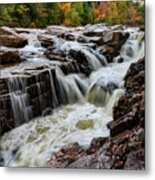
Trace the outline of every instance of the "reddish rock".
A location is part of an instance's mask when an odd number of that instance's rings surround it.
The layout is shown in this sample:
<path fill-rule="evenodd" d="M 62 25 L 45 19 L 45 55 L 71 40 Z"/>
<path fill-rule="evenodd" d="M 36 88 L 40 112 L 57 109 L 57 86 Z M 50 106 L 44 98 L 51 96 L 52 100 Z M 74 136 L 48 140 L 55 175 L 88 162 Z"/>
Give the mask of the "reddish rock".
<path fill-rule="evenodd" d="M 62 168 L 66 167 L 66 166 L 75 161 L 84 154 L 84 151 L 78 143 L 73 143 L 75 144 L 72 144 L 68 146 L 64 147 L 59 151 L 54 154 L 51 160 L 48 161 L 48 165 L 49 167 Z"/>
<path fill-rule="evenodd" d="M 101 137 L 97 138 L 94 138 L 91 142 L 90 146 L 87 152 L 89 154 L 91 154 L 95 152 L 100 148 L 107 142 L 107 138 Z"/>

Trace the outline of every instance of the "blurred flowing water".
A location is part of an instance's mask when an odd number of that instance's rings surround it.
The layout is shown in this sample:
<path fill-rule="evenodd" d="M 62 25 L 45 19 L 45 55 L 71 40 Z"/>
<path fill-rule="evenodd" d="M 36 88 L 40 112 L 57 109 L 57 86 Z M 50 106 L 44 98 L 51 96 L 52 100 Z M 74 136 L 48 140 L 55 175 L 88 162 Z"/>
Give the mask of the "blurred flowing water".
<path fill-rule="evenodd" d="M 120 56 L 114 59 L 113 63 L 108 64 L 105 57 L 100 55 L 97 51 L 91 49 L 81 47 L 80 43 L 74 42 L 70 42 L 56 43 L 56 46 L 60 46 L 61 50 L 67 52 L 68 49 L 72 48 L 81 50 L 86 56 L 93 70 L 89 77 L 85 77 L 80 74 L 73 73 L 65 75 L 59 67 L 56 67 L 56 78 L 61 91 L 58 96 L 52 79 L 52 75 L 49 71 L 51 81 L 50 81 L 53 94 L 53 107 L 56 107 L 58 102 L 58 98 L 62 99 L 63 105 L 54 109 L 52 115 L 44 116 L 36 118 L 28 122 L 33 113 L 31 108 L 29 105 L 29 98 L 22 87 L 23 91 L 19 91 L 17 86 L 24 86 L 24 84 L 19 77 L 15 80 L 10 79 L 9 86 L 10 84 L 11 100 L 15 119 L 20 120 L 25 119 L 26 123 L 4 134 L 1 138 L 1 152 L 4 162 L 3 166 L 28 167 L 44 167 L 54 151 L 58 150 L 63 146 L 73 142 L 77 142 L 85 147 L 89 145 L 92 139 L 100 136 L 105 137 L 109 136 L 109 131 L 106 126 L 107 123 L 112 120 L 112 109 L 114 105 L 125 91 L 124 88 L 124 83 L 123 79 L 131 63 L 135 62 L 144 56 L 144 41 L 142 40 L 144 33 L 131 28 L 125 31 L 129 31 L 130 35 L 128 39 L 121 49 Z M 29 63 L 39 63 L 41 62 L 46 65 L 50 62 L 43 56 L 44 48 L 42 47 L 37 39 L 37 31 L 36 31 L 29 34 L 29 43 L 25 48 L 19 49 L 26 54 L 32 52 L 36 55 L 27 56 Z M 121 56 L 125 61 L 119 64 L 117 61 Z M 39 101 L 42 105 L 44 99 Z M 38 93 L 39 91 L 40 85 L 38 85 Z M 16 121 L 16 125 L 20 122 Z"/>

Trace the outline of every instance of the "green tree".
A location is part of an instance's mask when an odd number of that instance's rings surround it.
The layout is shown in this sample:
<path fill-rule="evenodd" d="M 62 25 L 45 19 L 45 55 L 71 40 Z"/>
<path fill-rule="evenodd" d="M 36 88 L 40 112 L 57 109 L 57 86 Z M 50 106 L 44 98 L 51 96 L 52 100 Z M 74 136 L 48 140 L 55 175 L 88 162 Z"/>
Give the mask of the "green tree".
<path fill-rule="evenodd" d="M 83 25 L 85 25 L 89 23 L 93 23 L 93 14 L 92 10 L 89 5 L 88 2 L 83 2 L 83 13 L 81 14 L 82 24 Z"/>
<path fill-rule="evenodd" d="M 145 10 L 144 3 L 135 3 L 132 1 L 112 1 L 103 1 L 101 2 L 80 2 L 46 3 L 36 3 L 14 4 L 2 4 L 0 7 L 0 26 L 13 26 L 30 27 L 34 27 L 45 28 L 46 26 L 54 24 L 55 25 L 77 26 L 82 25 L 90 24 L 94 23 L 107 22 L 111 25 L 121 23 L 123 24 L 138 25 L 144 24 L 144 12 Z"/>

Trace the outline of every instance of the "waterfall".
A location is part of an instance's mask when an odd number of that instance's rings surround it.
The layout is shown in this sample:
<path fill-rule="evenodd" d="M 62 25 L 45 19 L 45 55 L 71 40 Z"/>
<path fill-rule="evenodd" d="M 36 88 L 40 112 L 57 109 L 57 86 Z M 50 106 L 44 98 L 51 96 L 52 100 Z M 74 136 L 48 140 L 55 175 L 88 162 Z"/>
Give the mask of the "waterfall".
<path fill-rule="evenodd" d="M 81 44 L 77 42 L 72 42 L 68 41 L 66 42 L 65 42 L 61 45 L 60 50 L 64 52 L 68 52 L 67 53 L 71 50 L 73 50 L 77 52 L 79 51 L 80 52 L 83 54 L 84 54 L 85 58 L 86 58 L 87 62 L 90 66 L 93 71 L 96 71 L 97 70 L 104 65 L 105 67 L 107 64 L 106 58 L 102 55 L 100 54 L 96 51 L 89 47 L 82 45 Z"/>
<path fill-rule="evenodd" d="M 25 87 L 26 87 L 24 82 L 21 77 L 13 77 L 15 78 L 10 78 L 8 82 L 9 89 L 10 93 L 11 104 L 13 112 L 15 122 L 15 126 L 19 126 L 21 124 L 25 122 L 27 122 L 33 117 L 33 113 L 32 108 L 30 105 L 30 99 Z"/>
<path fill-rule="evenodd" d="M 28 29 L 29 34 L 28 32 L 28 34 L 26 33 L 21 34 L 27 39 L 28 39 L 28 43 L 27 47 L 30 46 L 28 47 L 32 47 L 36 48 L 41 47 L 41 44 L 39 40 L 38 41 L 38 37 L 41 33 L 45 33 L 45 30 L 39 29 Z"/>
<path fill-rule="evenodd" d="M 35 47 L 37 48 L 41 46 L 41 44 L 39 40 L 38 39 L 38 33 L 33 33 L 35 34 L 30 34 L 28 38 L 28 46 Z"/>
<path fill-rule="evenodd" d="M 126 61 L 134 61 L 138 59 L 140 59 L 144 57 L 144 32 L 138 32 L 134 30 L 130 32 L 130 35 L 127 41 L 122 47 L 120 53 L 120 57 L 121 57 Z"/>
<path fill-rule="evenodd" d="M 107 103 L 109 99 L 110 95 L 110 93 L 101 87 L 100 87 L 96 85 L 94 85 L 94 87 L 93 85 L 89 91 L 87 101 L 88 99 L 88 103 L 89 102 L 96 105 L 97 106 L 105 106 Z"/>
<path fill-rule="evenodd" d="M 123 89 L 118 89 L 114 90 L 114 91 L 110 97 L 105 107 L 106 109 L 107 114 L 111 115 L 111 117 L 113 112 L 112 111 L 115 104 L 124 93 L 125 93 Z"/>
<path fill-rule="evenodd" d="M 101 63 L 94 54 L 89 51 L 85 49 L 81 49 L 81 50 L 85 55 L 87 59 L 87 60 L 90 65 L 92 69 L 93 70 L 95 70 L 93 71 L 100 69 L 98 68 L 102 67 L 102 64 Z"/>
<path fill-rule="evenodd" d="M 136 61 L 144 57 L 144 32 L 140 32 L 131 29 L 130 31 L 129 29 L 130 35 L 126 42 L 122 47 L 120 51 L 120 55 L 119 56 L 114 58 L 114 64 L 113 64 L 109 67 L 103 67 L 101 68 L 97 71 L 92 73 L 89 79 L 90 86 L 89 87 L 87 93 L 87 101 L 94 104 L 98 106 L 103 106 L 107 109 L 107 113 L 112 115 L 112 109 L 115 103 L 119 98 L 120 96 L 124 94 L 123 85 L 123 79 L 131 63 Z M 117 63 L 117 59 L 120 58 L 120 57 L 124 59 L 124 63 L 120 63 L 122 64 Z"/>
<path fill-rule="evenodd" d="M 30 30 L 30 33 L 28 34 L 23 34 L 24 37 L 28 40 L 28 44 L 24 47 L 20 49 L 22 53 L 25 56 L 23 57 L 29 61 L 34 62 L 38 63 L 36 62 L 40 61 L 38 62 L 45 61 L 46 61 L 46 57 L 45 59 L 44 54 L 45 48 L 42 47 L 40 41 L 38 39 L 38 35 L 43 31 L 41 30 L 33 29 L 35 30 Z"/>
<path fill-rule="evenodd" d="M 144 56 L 144 33 L 138 31 L 134 29 L 128 29 L 130 35 L 128 39 L 121 49 L 119 57 L 115 57 L 115 60 L 121 56 L 124 60 L 123 64 L 117 63 L 117 61 L 108 65 L 106 58 L 97 51 L 86 45 L 82 45 L 75 41 L 74 42 L 68 41 L 63 41 L 56 43 L 58 49 L 59 49 L 68 55 L 69 51 L 73 49 L 76 51 L 82 52 L 87 61 L 90 65 L 93 71 L 88 78 L 72 72 L 74 68 L 72 66 L 65 64 L 61 67 L 57 66 L 55 69 L 54 78 L 50 68 L 51 67 L 47 68 L 48 78 L 40 79 L 38 75 L 35 76 L 35 84 L 33 85 L 39 100 L 38 105 L 42 112 L 47 108 L 55 108 L 61 105 L 71 104 L 78 103 L 84 103 L 88 102 L 96 105 L 97 106 L 107 107 L 108 111 L 110 112 L 114 103 L 118 99 L 116 96 L 120 97 L 123 92 L 123 79 L 130 64 L 135 61 Z M 33 117 L 33 113 L 31 100 L 30 95 L 26 90 L 26 86 L 23 80 L 24 78 L 17 77 L 9 78 L 9 84 L 11 101 L 14 117 L 17 125 L 19 125 L 23 122 L 27 122 Z M 28 48 L 32 47 L 36 49 L 40 47 L 40 43 L 37 38 L 39 32 L 35 31 L 28 35 Z M 46 94 L 45 93 L 42 84 L 50 84 L 51 98 L 47 100 L 50 102 L 48 105 L 44 103 Z"/>
<path fill-rule="evenodd" d="M 84 80 L 80 79 L 79 75 L 73 74 L 65 76 L 61 69 L 57 67 L 56 70 L 56 77 L 58 85 L 59 91 L 58 89 L 59 94 L 58 95 L 61 100 L 63 104 L 68 104 L 66 103 L 72 104 L 78 102 L 83 102 L 84 98 L 83 92 L 85 95 L 85 92 L 87 88 Z"/>
<path fill-rule="evenodd" d="M 48 68 L 42 71 L 38 74 L 28 76 L 18 77 L 20 76 L 9 78 L 8 83 L 12 108 L 13 113 L 15 121 L 15 126 L 19 126 L 25 122 L 27 122 L 33 118 L 33 111 L 40 111 L 35 114 L 38 116 L 45 112 L 46 109 L 53 108 L 53 109 L 61 105 L 69 104 L 73 104 L 77 102 L 84 103 L 85 99 L 85 95 L 88 88 L 88 82 L 87 84 L 86 79 L 83 75 L 77 74 L 73 74 L 65 75 L 60 67 L 56 67 L 53 71 Z M 28 82 L 32 80 L 34 82 Z M 47 93 L 51 93 L 48 96 Z"/>
<path fill-rule="evenodd" d="M 56 90 L 54 86 L 53 77 L 51 71 L 52 70 L 48 70 L 50 78 L 51 89 L 53 96 L 52 102 L 52 106 L 53 108 L 57 107 L 58 103 L 58 99 L 56 94 Z"/>

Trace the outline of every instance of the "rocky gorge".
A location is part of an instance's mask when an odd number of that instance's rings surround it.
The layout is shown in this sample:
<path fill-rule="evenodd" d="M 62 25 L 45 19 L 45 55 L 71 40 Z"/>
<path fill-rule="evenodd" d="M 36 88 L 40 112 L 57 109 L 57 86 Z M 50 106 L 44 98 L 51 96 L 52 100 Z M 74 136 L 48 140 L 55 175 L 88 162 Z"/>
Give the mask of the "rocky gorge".
<path fill-rule="evenodd" d="M 1 76 L 0 80 L 1 88 L 0 98 L 1 144 L 1 164 L 7 166 L 72 168 L 119 169 L 144 169 L 144 147 L 145 142 L 144 129 L 145 124 L 144 117 L 144 73 L 145 69 L 144 50 L 144 32 L 139 28 L 128 27 L 120 25 L 114 26 L 108 26 L 105 24 L 96 24 L 83 27 L 69 28 L 61 26 L 50 26 L 45 29 L 28 29 L 0 27 L 0 40 L 1 50 L 0 54 L 1 68 Z"/>
<path fill-rule="evenodd" d="M 78 143 L 71 144 L 70 146 L 64 147 L 53 155 L 51 159 L 48 162 L 48 167 L 63 168 L 69 168 L 108 169 L 114 169 L 141 170 L 145 168 L 145 136 L 144 131 L 145 123 L 144 119 L 145 115 L 144 106 L 144 59 L 140 59 L 137 63 L 131 65 L 125 77 L 125 82 L 126 94 L 121 97 L 118 102 L 113 109 L 113 121 L 109 122 L 107 125 L 110 130 L 110 137 L 106 138 L 100 137 L 92 140 L 90 146 L 86 149 L 82 148 Z"/>

